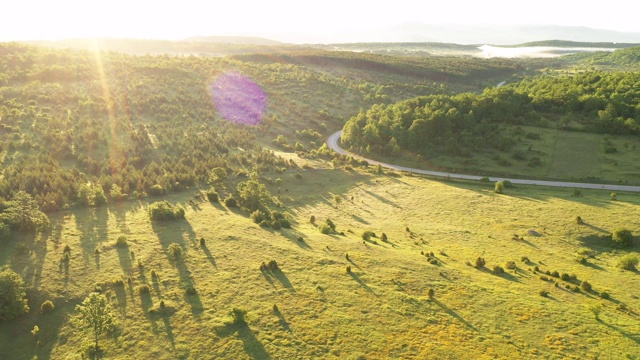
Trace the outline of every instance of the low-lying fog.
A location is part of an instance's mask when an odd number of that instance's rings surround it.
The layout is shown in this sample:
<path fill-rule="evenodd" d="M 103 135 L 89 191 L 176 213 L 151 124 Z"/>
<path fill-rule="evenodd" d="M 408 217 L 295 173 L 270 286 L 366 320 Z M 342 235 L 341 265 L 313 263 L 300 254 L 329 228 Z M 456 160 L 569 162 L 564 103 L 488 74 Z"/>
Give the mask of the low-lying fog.
<path fill-rule="evenodd" d="M 584 52 L 613 51 L 616 49 L 608 48 L 592 48 L 570 47 L 535 46 L 529 47 L 520 47 L 514 48 L 500 47 L 488 45 L 484 45 L 478 48 L 483 51 L 483 55 L 487 58 L 496 57 L 514 58 L 535 57 L 539 58 L 542 57 L 554 57 L 573 53 Z"/>

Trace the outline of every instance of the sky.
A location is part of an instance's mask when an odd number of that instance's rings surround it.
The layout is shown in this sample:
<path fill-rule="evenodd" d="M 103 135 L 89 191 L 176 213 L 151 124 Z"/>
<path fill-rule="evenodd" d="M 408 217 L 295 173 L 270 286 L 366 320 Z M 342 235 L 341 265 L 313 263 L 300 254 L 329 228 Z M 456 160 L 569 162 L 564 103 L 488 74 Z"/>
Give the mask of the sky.
<path fill-rule="evenodd" d="M 382 29 L 398 24 L 409 22 L 432 24 L 555 25 L 578 26 L 640 33 L 640 23 L 637 19 L 640 3 L 628 0 L 608 0 L 603 2 L 564 0 L 538 0 L 529 2 L 496 0 L 421 0 L 364 1 L 358 0 L 325 0 L 309 2 L 298 0 L 227 0 L 185 0 L 168 2 L 159 0 L 113 0 L 107 1 L 81 0 L 31 1 L 6 1 L 1 7 L 3 16 L 0 22 L 0 41 L 27 40 L 53 40 L 96 37 L 179 40 L 192 36 L 225 35 L 249 35 L 294 40 L 300 38 L 320 41 L 337 35 L 365 33 L 373 29 Z"/>

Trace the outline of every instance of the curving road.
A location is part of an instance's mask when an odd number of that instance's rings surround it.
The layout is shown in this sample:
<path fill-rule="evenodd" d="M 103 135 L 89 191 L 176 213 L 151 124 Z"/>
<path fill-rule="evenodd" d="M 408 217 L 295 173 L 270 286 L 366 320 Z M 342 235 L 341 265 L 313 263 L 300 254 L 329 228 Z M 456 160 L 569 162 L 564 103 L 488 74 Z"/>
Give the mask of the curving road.
<path fill-rule="evenodd" d="M 357 159 L 366 160 L 369 164 L 378 165 L 391 169 L 441 177 L 448 177 L 456 179 L 477 180 L 481 180 L 484 176 L 460 174 L 432 171 L 407 167 L 385 163 L 365 158 L 342 149 L 339 145 L 338 141 L 343 130 L 340 130 L 331 135 L 327 140 L 328 147 L 339 154 L 352 156 Z M 631 186 L 569 182 L 537 180 L 521 179 L 512 179 L 507 179 L 514 184 L 535 185 L 544 186 L 591 189 L 599 189 L 615 191 L 619 191 L 640 192 L 640 186 Z M 498 181 L 507 180 L 506 178 L 494 177 L 490 177 L 490 181 Z"/>

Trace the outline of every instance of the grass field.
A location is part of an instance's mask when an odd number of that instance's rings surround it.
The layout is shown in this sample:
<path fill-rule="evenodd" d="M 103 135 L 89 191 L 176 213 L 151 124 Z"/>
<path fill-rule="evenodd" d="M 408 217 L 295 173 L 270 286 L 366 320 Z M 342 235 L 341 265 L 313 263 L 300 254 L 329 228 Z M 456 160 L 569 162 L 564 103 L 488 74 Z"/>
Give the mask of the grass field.
<path fill-rule="evenodd" d="M 297 180 L 292 172 L 264 175 L 283 179 L 279 195 L 275 184 L 269 188 L 282 199 L 294 228 L 277 232 L 259 227 L 241 212 L 201 200 L 197 188 L 166 198 L 185 206 L 187 219 L 156 225 L 149 221 L 144 202 L 126 202 L 99 209 L 67 211 L 52 219 L 52 232 L 34 239 L 24 238 L 1 244 L 0 264 L 9 264 L 26 279 L 32 312 L 14 321 L 0 323 L 0 353 L 7 359 L 78 359 L 93 341 L 89 331 L 81 327 L 73 309 L 96 285 L 107 295 L 118 317 L 117 331 L 101 338 L 102 358 L 206 359 L 211 358 L 255 359 L 312 358 L 358 359 L 393 358 L 576 358 L 640 359 L 640 275 L 617 269 L 617 260 L 627 252 L 638 252 L 639 247 L 615 251 L 604 237 L 616 228 L 627 227 L 637 234 L 640 202 L 636 194 L 618 194 L 618 201 L 611 201 L 608 193 L 585 190 L 582 197 L 573 197 L 570 190 L 521 187 L 507 189 L 504 195 L 494 194 L 492 186 L 466 182 L 439 182 L 416 177 L 372 175 L 366 172 L 335 170 L 315 166 Z M 541 281 L 534 268 L 576 275 L 577 280 Z M 337 233 L 323 236 L 309 220 L 312 214 L 319 225 L 329 218 L 335 221 Z M 232 325 L 229 313 L 234 308 L 246 309 L 248 326 Z M 166 249 L 174 242 L 183 248 L 182 260 L 172 260 Z M 595 292 L 566 290 L 565 285 L 576 285 L 588 279 Z M 259 265 L 276 259 L 282 272 L 260 272 Z M 54 312 L 41 316 L 38 306 L 48 298 L 56 304 Z M 514 260 L 518 268 L 497 275 L 490 269 Z M 68 269 L 58 264 L 65 244 L 72 248 Z M 480 256 L 486 259 L 486 268 L 480 270 L 466 264 Z M 577 252 L 593 252 L 586 265 L 574 261 Z M 129 247 L 115 248 L 115 239 L 125 234 Z M 433 266 L 422 253 L 433 252 L 438 264 Z M 365 242 L 361 236 L 365 229 L 378 235 Z M 611 300 L 599 299 L 598 292 L 609 290 Z M 195 296 L 184 293 L 188 286 L 196 287 Z M 168 311 L 155 312 L 163 299 Z M 148 285 L 149 294 L 140 293 L 140 285 Z M 36 324 L 41 329 L 35 337 L 30 332 Z M 124 286 L 114 285 L 113 280 L 124 278 Z M 581 216 L 585 224 L 577 225 L 574 217 Z M 429 299 L 427 289 L 434 289 L 434 299 Z M 532 261 L 526 265 L 520 260 L 524 255 Z M 539 296 L 541 289 L 550 292 L 548 297 Z M 19 243 L 27 241 L 31 252 Z M 384 231 L 389 241 L 380 240 Z"/>
<path fill-rule="evenodd" d="M 381 158 L 374 155 L 366 156 L 389 163 L 425 169 L 439 169 L 476 175 L 499 176 L 518 178 L 553 179 L 571 181 L 583 181 L 630 184 L 640 184 L 640 153 L 636 150 L 640 145 L 638 137 L 595 134 L 582 132 L 573 132 L 547 128 L 503 126 L 500 131 L 516 140 L 516 144 L 507 152 L 487 151 L 477 151 L 470 157 L 435 155 L 431 157 L 418 157 L 406 151 L 400 156 Z M 606 153 L 604 149 L 605 138 L 609 141 L 611 147 L 615 148 L 616 152 Z M 530 139 L 525 136 L 531 133 L 539 134 L 539 139 Z M 532 165 L 530 160 L 535 157 L 541 161 L 538 165 Z"/>

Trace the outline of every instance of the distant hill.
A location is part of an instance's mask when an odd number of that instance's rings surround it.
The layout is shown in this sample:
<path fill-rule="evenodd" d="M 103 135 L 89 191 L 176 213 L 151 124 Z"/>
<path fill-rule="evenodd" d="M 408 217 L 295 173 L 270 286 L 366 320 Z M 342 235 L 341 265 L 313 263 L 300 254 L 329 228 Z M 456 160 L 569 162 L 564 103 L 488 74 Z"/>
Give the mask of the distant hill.
<path fill-rule="evenodd" d="M 384 28 L 371 29 L 370 31 L 340 35 L 340 39 L 331 39 L 324 43 L 339 42 L 437 42 L 463 44 L 481 44 L 510 45 L 552 39 L 561 39 L 569 41 L 592 42 L 640 43 L 640 33 L 632 33 L 572 26 L 554 26 L 534 25 L 512 26 L 440 24 L 436 25 L 421 23 L 403 23 Z"/>
<path fill-rule="evenodd" d="M 207 43 L 230 44 L 255 45 L 281 45 L 282 42 L 259 37 L 231 36 L 197 36 L 184 39 L 184 41 L 191 42 Z"/>

